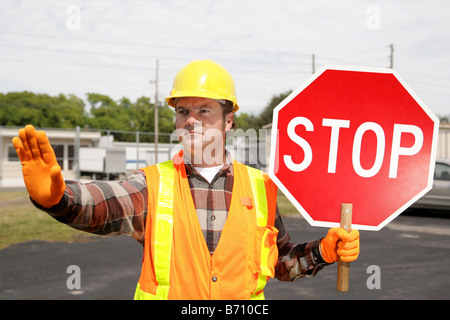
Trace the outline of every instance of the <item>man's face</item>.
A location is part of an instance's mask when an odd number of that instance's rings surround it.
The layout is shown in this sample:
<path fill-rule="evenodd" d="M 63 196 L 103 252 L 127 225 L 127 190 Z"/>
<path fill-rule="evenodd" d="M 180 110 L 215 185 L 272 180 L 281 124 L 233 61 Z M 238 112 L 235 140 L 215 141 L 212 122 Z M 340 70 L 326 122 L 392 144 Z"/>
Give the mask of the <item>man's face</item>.
<path fill-rule="evenodd" d="M 212 99 L 195 97 L 185 97 L 176 102 L 176 127 L 179 139 L 182 143 L 185 149 L 198 158 L 200 152 L 203 158 L 217 157 L 220 150 L 223 154 L 225 139 L 225 132 L 231 129 L 233 121 L 233 114 L 229 113 L 224 117 L 221 105 L 216 101 Z"/>

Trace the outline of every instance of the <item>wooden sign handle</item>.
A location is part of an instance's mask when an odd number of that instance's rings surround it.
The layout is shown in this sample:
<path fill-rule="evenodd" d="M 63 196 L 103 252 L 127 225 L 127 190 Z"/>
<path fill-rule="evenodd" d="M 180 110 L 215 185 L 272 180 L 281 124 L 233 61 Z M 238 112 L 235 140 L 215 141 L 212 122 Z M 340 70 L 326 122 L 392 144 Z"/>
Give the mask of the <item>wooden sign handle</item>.
<path fill-rule="evenodd" d="M 337 283 L 337 290 L 340 292 L 347 292 L 349 287 L 349 273 L 350 263 L 348 262 L 341 261 L 339 256 L 338 258 L 338 262 Z M 340 227 L 345 229 L 347 232 L 351 232 L 352 214 L 352 204 L 345 203 L 341 203 L 340 220 Z"/>

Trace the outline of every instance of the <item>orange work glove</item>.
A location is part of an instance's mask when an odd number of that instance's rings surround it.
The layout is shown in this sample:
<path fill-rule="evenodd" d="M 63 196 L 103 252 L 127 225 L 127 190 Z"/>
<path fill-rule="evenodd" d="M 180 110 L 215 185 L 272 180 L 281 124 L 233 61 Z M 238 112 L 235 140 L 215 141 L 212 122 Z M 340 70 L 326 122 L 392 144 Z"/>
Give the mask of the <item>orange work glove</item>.
<path fill-rule="evenodd" d="M 359 230 L 352 230 L 349 232 L 342 228 L 330 228 L 325 238 L 321 240 L 321 251 L 323 259 L 328 263 L 332 263 L 337 261 L 339 255 L 342 261 L 349 262 L 356 260 L 359 254 Z"/>
<path fill-rule="evenodd" d="M 19 129 L 19 137 L 14 137 L 12 141 L 22 165 L 22 170 L 25 184 L 31 198 L 43 207 L 48 208 L 58 204 L 64 193 L 65 187 L 65 183 L 53 149 L 44 131 L 37 132 L 32 125 L 28 125 L 23 129 Z"/>

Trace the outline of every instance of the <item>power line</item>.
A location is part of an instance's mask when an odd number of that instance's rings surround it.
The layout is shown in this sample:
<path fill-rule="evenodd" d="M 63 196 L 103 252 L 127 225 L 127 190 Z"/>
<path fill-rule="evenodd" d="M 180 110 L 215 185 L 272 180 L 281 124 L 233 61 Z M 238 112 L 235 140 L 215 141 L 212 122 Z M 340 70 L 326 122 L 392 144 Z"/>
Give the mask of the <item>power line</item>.
<path fill-rule="evenodd" d="M 434 75 L 420 73 L 408 72 L 409 71 L 403 72 L 403 71 L 400 73 L 404 74 L 408 74 L 418 76 L 425 77 L 429 77 L 439 79 L 446 80 L 450 80 L 450 77 Z"/>
<path fill-rule="evenodd" d="M 432 92 L 425 90 L 421 90 L 417 89 L 416 91 L 421 91 L 419 92 L 429 94 L 436 95 L 445 96 L 449 97 L 450 96 L 450 92 Z"/>
<path fill-rule="evenodd" d="M 40 61 L 36 60 L 16 59 L 0 59 L 0 62 L 6 62 L 29 63 L 41 65 L 51 65 L 67 67 L 80 67 L 95 68 L 118 69 L 134 69 L 144 71 L 151 70 L 155 70 L 155 67 L 136 66 L 106 65 L 100 65 L 77 63 L 77 64 L 65 62 L 60 62 Z M 297 74 L 302 72 L 290 69 L 292 70 L 282 70 L 278 69 L 274 70 L 269 70 L 263 68 L 258 70 L 252 69 L 234 71 L 233 74 Z M 179 68 L 159 68 L 165 70 L 177 71 Z"/>
<path fill-rule="evenodd" d="M 62 40 L 65 41 L 76 41 L 100 44 L 107 44 L 124 46 L 138 46 L 146 48 L 161 48 L 183 50 L 201 51 L 240 54 L 256 54 L 265 56 L 276 55 L 300 58 L 306 62 L 298 61 L 288 61 L 265 59 L 258 60 L 254 59 L 249 60 L 223 59 L 221 60 L 247 64 L 252 63 L 252 65 L 262 64 L 260 69 L 251 66 L 248 70 L 240 67 L 232 73 L 238 77 L 245 75 L 251 76 L 255 74 L 262 75 L 278 74 L 279 76 L 297 74 L 310 74 L 310 71 L 302 71 L 297 68 L 291 68 L 288 70 L 282 70 L 279 68 L 267 68 L 267 64 L 278 64 L 281 66 L 290 66 L 295 65 L 299 67 L 308 66 L 311 68 L 311 54 L 307 54 L 299 52 L 273 51 L 259 51 L 195 47 L 191 46 L 161 45 L 104 40 L 79 38 L 32 34 L 12 32 L 1 32 L 0 35 L 8 35 Z M 51 65 L 63 67 L 78 67 L 93 68 L 138 70 L 146 72 L 155 70 L 155 67 L 149 66 L 120 65 L 120 64 L 109 65 L 82 63 L 29 60 L 28 59 L 2 58 L 0 62 L 26 63 L 42 65 Z M 158 57 L 143 54 L 89 51 L 83 50 L 72 50 L 57 48 L 43 48 L 19 45 L 0 44 L 0 47 L 13 49 L 26 50 L 38 50 L 48 52 L 59 52 L 69 54 L 85 54 L 102 56 L 121 57 L 138 58 L 154 60 Z M 317 59 L 331 60 L 339 63 L 354 64 L 354 60 L 312 54 L 313 73 L 316 69 Z M 450 78 L 439 76 L 405 72 L 407 74 L 429 77 L 436 79 L 450 80 Z M 410 81 L 423 85 L 438 87 L 446 87 L 445 85 L 419 81 Z M 390 52 L 390 67 L 392 68 L 394 64 L 394 46 L 389 44 Z M 185 60 L 186 57 L 167 56 L 163 59 L 168 60 Z M 180 68 L 174 66 L 173 68 L 158 68 L 167 71 L 175 71 Z"/>
<path fill-rule="evenodd" d="M 187 46 L 165 45 L 152 45 L 140 43 L 122 42 L 116 41 L 79 38 L 68 38 L 57 36 L 32 34 L 9 32 L 3 32 L 3 34 L 20 36 L 56 39 L 67 41 L 74 41 L 89 42 L 118 45 L 127 45 L 154 48 L 162 48 L 199 51 L 205 52 L 206 51 L 226 53 L 241 53 L 250 54 L 290 56 L 301 57 L 310 60 L 311 54 L 307 54 L 299 52 L 273 51 L 259 51 L 227 49 L 204 48 Z M 137 54 L 122 53 L 102 52 L 85 51 L 79 50 L 55 49 L 31 47 L 14 45 L 4 45 L 0 44 L 0 46 L 14 49 L 35 50 L 69 53 L 93 54 L 98 55 L 118 56 L 149 59 L 157 59 L 157 57 Z M 236 59 L 229 60 L 225 58 L 220 60 L 237 62 L 259 64 L 257 63 L 265 64 L 269 63 L 273 64 L 278 63 L 284 65 L 311 65 L 311 62 L 293 62 L 266 60 L 250 60 L 236 61 Z M 335 61 L 340 63 L 353 64 L 356 62 L 350 60 L 313 54 L 313 71 L 315 71 L 316 62 L 316 58 Z M 184 60 L 186 57 L 176 57 L 166 55 L 164 59 L 173 60 Z M 391 54 L 390 58 L 391 62 L 391 68 L 393 65 L 393 46 L 391 43 Z M 273 72 L 281 72 L 278 70 Z M 260 72 L 260 70 L 255 72 Z M 254 71 L 246 71 L 250 72 Z"/>
<path fill-rule="evenodd" d="M 132 66 L 109 65 L 103 65 L 81 64 L 72 64 L 64 62 L 58 63 L 59 62 L 38 61 L 34 60 L 14 59 L 0 59 L 0 62 L 9 62 L 26 63 L 30 63 L 52 65 L 68 67 L 81 67 L 96 68 L 119 69 L 129 69 L 146 70 L 144 71 L 150 70 L 154 70 L 155 68 L 154 67 Z M 176 70 L 174 69 L 168 69 L 171 70 Z"/>
<path fill-rule="evenodd" d="M 51 52 L 59 52 L 73 54 L 88 54 L 99 55 L 118 56 L 131 57 L 136 58 L 134 57 L 149 59 L 153 59 L 153 60 L 157 58 L 152 56 L 135 54 L 131 54 L 104 52 L 85 51 L 79 50 L 72 50 L 53 48 L 52 49 L 46 48 L 31 47 L 27 46 L 8 45 L 0 44 L 0 47 L 14 49 L 29 50 L 33 50 Z"/>
<path fill-rule="evenodd" d="M 77 50 L 71 50 L 55 48 L 43 48 L 27 46 L 11 45 L 0 44 L 0 47 L 23 50 L 33 50 L 51 52 L 58 52 L 70 54 L 83 54 L 96 55 L 117 56 L 137 58 L 151 59 L 155 60 L 158 57 L 139 54 L 116 53 L 108 52 L 91 51 Z M 268 60 L 257 60 L 253 59 L 251 60 L 243 60 L 237 61 L 242 63 L 265 64 L 272 63 L 270 64 L 280 63 L 280 61 Z M 166 55 L 165 58 L 167 60 L 185 60 L 185 57 L 175 57 Z M 306 65 L 309 63 L 293 62 L 283 62 L 284 65 Z M 231 61 L 236 62 L 236 59 L 231 60 L 226 58 L 220 60 L 225 61 Z"/>
<path fill-rule="evenodd" d="M 205 52 L 205 51 L 218 52 L 236 53 L 255 54 L 271 54 L 282 55 L 303 56 L 307 57 L 311 55 L 299 52 L 295 53 L 294 52 L 272 51 L 263 51 L 241 50 L 232 49 L 216 48 L 210 48 L 187 46 L 165 45 L 153 45 L 141 43 L 123 42 L 119 41 L 103 40 L 96 39 L 76 38 L 75 37 L 67 38 L 59 36 L 44 35 L 21 33 L 4 31 L 0 31 L 0 34 L 5 35 L 10 35 L 32 37 L 55 39 L 67 41 L 74 41 L 89 42 L 120 45 L 122 46 L 125 45 L 146 47 L 153 48 L 178 49 L 198 51 Z"/>
<path fill-rule="evenodd" d="M 440 87 L 448 89 L 450 92 L 450 84 L 434 83 L 420 81 L 412 80 L 407 81 L 411 83 L 416 83 L 422 85 L 437 87 Z"/>

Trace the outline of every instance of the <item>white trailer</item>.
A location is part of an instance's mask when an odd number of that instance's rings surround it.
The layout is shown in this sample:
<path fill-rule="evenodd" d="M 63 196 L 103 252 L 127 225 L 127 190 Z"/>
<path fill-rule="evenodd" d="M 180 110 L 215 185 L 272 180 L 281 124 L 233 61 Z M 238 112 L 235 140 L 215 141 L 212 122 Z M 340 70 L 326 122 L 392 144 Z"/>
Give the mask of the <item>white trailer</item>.
<path fill-rule="evenodd" d="M 88 147 L 81 147 L 79 153 L 79 163 L 81 176 L 88 176 L 94 179 L 103 179 L 112 180 L 126 175 L 126 165 L 127 161 L 125 148 L 120 148 L 114 147 L 106 148 L 96 147 L 98 148 Z"/>

